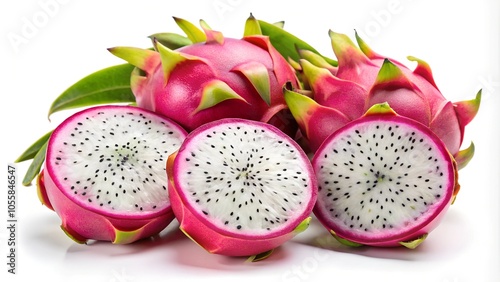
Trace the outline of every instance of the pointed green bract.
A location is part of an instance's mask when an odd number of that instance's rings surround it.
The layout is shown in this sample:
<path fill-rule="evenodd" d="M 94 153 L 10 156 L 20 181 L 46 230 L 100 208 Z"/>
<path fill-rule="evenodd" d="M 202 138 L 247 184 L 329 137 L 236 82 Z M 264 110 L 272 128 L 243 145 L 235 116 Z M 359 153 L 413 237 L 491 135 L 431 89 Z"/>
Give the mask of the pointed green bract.
<path fill-rule="evenodd" d="M 40 148 L 34 157 L 32 162 L 28 168 L 28 169 L 22 181 L 23 186 L 27 186 L 31 185 L 31 183 L 37 176 L 41 170 L 43 163 L 44 163 L 48 140 L 40 147 Z"/>
<path fill-rule="evenodd" d="M 339 65 L 343 66 L 354 65 L 369 61 L 368 57 L 359 49 L 347 35 L 335 32 L 330 29 L 329 34 L 332 48 L 339 62 Z"/>
<path fill-rule="evenodd" d="M 67 226 L 62 225 L 60 226 L 63 231 L 70 239 L 79 244 L 86 244 L 87 240 L 88 239 L 84 238 L 72 230 Z"/>
<path fill-rule="evenodd" d="M 244 36 L 258 35 L 262 35 L 262 30 L 261 30 L 259 22 L 256 19 L 251 13 L 249 17 L 246 21 L 244 31 Z"/>
<path fill-rule="evenodd" d="M 187 60 L 194 60 L 199 59 L 193 56 L 188 55 L 172 50 L 158 42 L 157 41 L 155 46 L 158 51 L 160 55 L 161 63 L 164 75 L 164 84 L 167 84 L 171 73 L 175 68 L 179 64 Z"/>
<path fill-rule="evenodd" d="M 336 70 L 336 67 L 335 67 L 331 65 L 321 56 L 309 50 L 298 50 L 299 54 L 302 59 L 307 60 L 307 61 L 315 66 L 329 70 L 330 72 Z"/>
<path fill-rule="evenodd" d="M 256 262 L 261 261 L 265 259 L 266 259 L 271 256 L 274 250 L 275 249 L 271 249 L 271 250 L 255 255 L 251 256 L 247 259 L 247 262 Z"/>
<path fill-rule="evenodd" d="M 216 43 L 221 45 L 224 44 L 224 37 L 222 33 L 217 31 L 211 30 L 205 30 L 206 36 L 207 36 L 207 40 L 206 43 Z"/>
<path fill-rule="evenodd" d="M 387 102 L 383 103 L 376 104 L 372 106 L 366 111 L 365 116 L 372 115 L 378 115 L 382 114 L 387 115 L 397 115 L 397 113 L 391 108 Z"/>
<path fill-rule="evenodd" d="M 193 42 L 188 38 L 179 34 L 166 32 L 167 33 L 156 33 L 149 36 L 153 43 L 156 41 L 160 42 L 163 45 L 169 48 L 174 50 L 179 48 L 193 44 Z"/>
<path fill-rule="evenodd" d="M 287 105 L 292 115 L 299 126 L 302 134 L 307 141 L 309 148 L 313 151 L 317 150 L 323 141 L 331 134 L 351 121 L 349 118 L 335 108 L 326 107 L 319 104 L 313 99 L 305 95 L 297 92 L 300 90 L 291 90 L 292 88 L 287 85 L 284 89 L 284 97 Z"/>
<path fill-rule="evenodd" d="M 206 41 L 206 37 L 205 33 L 193 24 L 190 22 L 181 18 L 173 17 L 178 26 L 182 29 L 188 38 L 193 43 L 199 43 L 204 42 Z"/>
<path fill-rule="evenodd" d="M 108 51 L 114 55 L 141 69 L 148 73 L 152 73 L 157 65 L 151 64 L 150 59 L 157 56 L 156 52 L 152 50 L 133 47 L 114 47 L 112 48 L 108 48 Z"/>
<path fill-rule="evenodd" d="M 459 170 L 465 167 L 470 161 L 473 157 L 475 152 L 475 146 L 473 142 L 472 141 L 468 148 L 465 149 L 458 152 L 454 157 L 457 164 L 457 169 Z"/>
<path fill-rule="evenodd" d="M 130 87 L 130 75 L 135 66 L 128 64 L 123 64 L 106 68 L 91 74 L 78 81 L 61 94 L 52 104 L 49 110 L 48 116 L 59 111 L 81 107 L 103 104 L 118 103 L 132 103 L 136 101 Z"/>
<path fill-rule="evenodd" d="M 419 75 L 425 79 L 437 89 L 438 89 L 433 77 L 431 68 L 430 67 L 428 63 L 423 60 L 417 58 L 412 56 L 408 56 L 407 58 L 408 60 L 417 62 L 417 66 L 413 72 L 418 75 Z"/>
<path fill-rule="evenodd" d="M 320 78 L 327 76 L 331 76 L 332 74 L 325 68 L 319 67 L 308 60 L 300 59 L 300 64 L 304 73 L 304 74 L 307 79 L 309 84 L 312 85 L 317 83 Z"/>
<path fill-rule="evenodd" d="M 141 234 L 142 233 L 145 226 L 135 230 L 130 231 L 126 231 L 120 230 L 114 227 L 115 237 L 112 243 L 115 244 L 128 244 L 136 241 L 140 238 Z"/>
<path fill-rule="evenodd" d="M 139 93 L 139 89 L 147 82 L 147 77 L 142 75 L 141 70 L 135 67 L 131 74 L 130 79 L 130 86 L 133 93 Z"/>
<path fill-rule="evenodd" d="M 212 29 L 208 24 L 207 22 L 202 19 L 199 22 L 201 27 L 202 27 L 203 30 L 212 30 Z"/>
<path fill-rule="evenodd" d="M 45 188 L 44 179 L 44 175 L 43 171 L 38 174 L 36 181 L 37 195 L 40 202 L 45 206 L 51 210 L 54 211 L 54 209 L 49 199 Z"/>
<path fill-rule="evenodd" d="M 241 65 L 239 65 L 232 70 L 237 71 L 243 74 L 247 78 L 263 100 L 269 105 L 271 105 L 271 93 L 269 73 L 265 65 L 255 61 L 251 61 Z"/>
<path fill-rule="evenodd" d="M 351 247 L 360 247 L 364 245 L 362 244 L 350 241 L 346 239 L 340 237 L 332 230 L 330 230 L 331 235 L 340 243 L 346 246 Z"/>
<path fill-rule="evenodd" d="M 299 125 L 302 125 L 305 129 L 305 133 L 307 137 L 309 125 L 308 120 L 307 122 L 308 115 L 304 115 L 304 113 L 312 113 L 315 108 L 319 106 L 313 99 L 304 95 L 300 94 L 285 87 L 284 90 L 284 98 L 289 109 L 292 115 Z"/>
<path fill-rule="evenodd" d="M 304 220 L 295 228 L 293 232 L 296 234 L 303 232 L 309 227 L 311 219 L 313 218 L 309 217 Z"/>
<path fill-rule="evenodd" d="M 420 245 L 427 237 L 428 234 L 424 234 L 416 239 L 408 241 L 400 242 L 398 243 L 405 247 L 410 249 L 414 249 Z"/>
<path fill-rule="evenodd" d="M 237 93 L 228 85 L 224 82 L 220 80 L 214 80 L 205 85 L 202 91 L 202 95 L 201 100 L 197 108 L 193 114 L 195 114 L 202 110 L 212 107 L 226 100 L 233 99 L 244 101 L 246 103 L 248 102 Z"/>
<path fill-rule="evenodd" d="M 222 33 L 218 31 L 212 30 L 208 24 L 203 20 L 200 20 L 200 24 L 204 31 L 206 36 L 206 43 L 217 43 L 221 45 L 224 44 L 224 37 Z"/>
<path fill-rule="evenodd" d="M 287 60 L 290 65 L 293 69 L 297 71 L 301 71 L 302 69 L 302 68 L 298 62 L 293 60 L 292 58 L 288 58 L 288 60 Z"/>
<path fill-rule="evenodd" d="M 355 34 L 356 40 L 361 51 L 370 59 L 379 58 L 380 56 L 372 50 L 364 40 L 359 36 L 357 32 L 355 32 Z"/>
<path fill-rule="evenodd" d="M 481 101 L 482 91 L 483 90 L 479 90 L 474 99 L 463 101 L 453 103 L 457 117 L 461 126 L 465 126 L 471 122 L 472 120 L 476 115 L 479 109 Z"/>
<path fill-rule="evenodd" d="M 387 90 L 391 90 L 391 88 L 401 88 L 414 89 L 413 85 L 404 74 L 400 68 L 393 63 L 389 59 L 385 59 L 383 64 L 379 71 L 375 82 L 372 88 L 383 88 Z"/>
<path fill-rule="evenodd" d="M 156 48 L 160 54 L 164 76 L 164 84 L 167 84 L 170 74 L 177 65 L 182 62 L 186 60 L 187 59 L 183 55 L 178 52 L 172 50 L 158 42 L 157 41 L 155 46 Z"/>
<path fill-rule="evenodd" d="M 52 131 L 50 131 L 44 135 L 26 149 L 15 161 L 17 163 L 32 159 L 34 158 L 37 153 L 41 150 L 50 137 L 52 133 Z"/>
<path fill-rule="evenodd" d="M 376 83 L 386 83 L 394 80 L 403 75 L 401 69 L 394 64 L 388 59 L 385 59 L 383 64 L 377 76 Z"/>

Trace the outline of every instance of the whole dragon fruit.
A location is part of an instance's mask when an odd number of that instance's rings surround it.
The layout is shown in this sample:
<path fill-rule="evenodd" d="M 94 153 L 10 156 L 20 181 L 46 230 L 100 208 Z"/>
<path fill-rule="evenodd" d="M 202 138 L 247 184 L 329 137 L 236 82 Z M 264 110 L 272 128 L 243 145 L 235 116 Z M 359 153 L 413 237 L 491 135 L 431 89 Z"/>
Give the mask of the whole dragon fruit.
<path fill-rule="evenodd" d="M 469 148 L 460 151 L 465 127 L 475 116 L 479 108 L 481 96 L 481 91 L 471 100 L 452 103 L 443 96 L 436 85 L 429 65 L 422 60 L 409 56 L 408 60 L 417 62 L 417 67 L 412 71 L 401 63 L 376 53 L 356 34 L 359 49 L 346 35 L 329 31 L 333 49 L 338 61 L 338 67 L 325 68 L 325 63 L 312 53 L 305 50 L 300 51 L 303 59 L 299 60 L 301 76 L 312 93 L 309 98 L 293 91 L 292 86 L 285 88 L 285 98 L 292 113 L 298 122 L 302 133 L 306 138 L 313 153 L 330 134 L 354 119 L 358 118 L 372 106 L 379 103 L 387 102 L 398 114 L 415 120 L 429 127 L 444 143 L 457 162 L 458 168 L 463 168 L 472 158 L 474 151 L 473 143 Z"/>
<path fill-rule="evenodd" d="M 297 87 L 298 81 L 294 70 L 270 42 L 268 36 L 256 35 L 246 35 L 241 39 L 225 38 L 222 33 L 213 30 L 203 21 L 199 21 L 203 31 L 186 20 L 175 18 L 176 22 L 185 32 L 193 43 L 175 50 L 169 48 L 153 38 L 155 50 L 143 49 L 131 47 L 121 47 L 109 48 L 110 52 L 137 67 L 131 76 L 131 86 L 138 106 L 151 110 L 172 119 L 189 131 L 194 129 L 205 123 L 223 118 L 242 118 L 268 122 L 291 134 L 297 129 L 296 124 L 289 113 L 283 112 L 287 107 L 282 94 L 282 85 L 290 80 Z M 251 17 L 247 22 L 256 20 Z"/>

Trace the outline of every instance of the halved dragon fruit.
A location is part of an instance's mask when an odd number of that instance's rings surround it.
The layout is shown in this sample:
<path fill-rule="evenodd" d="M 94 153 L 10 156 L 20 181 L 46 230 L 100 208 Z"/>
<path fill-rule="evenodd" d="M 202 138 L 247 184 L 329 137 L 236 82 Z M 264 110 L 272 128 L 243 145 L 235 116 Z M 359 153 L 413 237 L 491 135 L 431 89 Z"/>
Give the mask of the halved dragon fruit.
<path fill-rule="evenodd" d="M 403 245 L 414 249 L 436 227 L 458 191 L 455 161 L 442 141 L 427 127 L 413 120 L 396 114 L 387 103 L 375 105 L 362 117 L 341 128 L 326 139 L 314 156 L 312 163 L 318 179 L 319 187 L 318 199 L 314 212 L 322 223 L 339 241 L 352 245 L 393 246 Z"/>
<path fill-rule="evenodd" d="M 209 252 L 232 256 L 252 256 L 271 251 L 308 227 L 312 209 L 316 200 L 317 190 L 316 179 L 309 160 L 299 146 L 289 137 L 272 125 L 255 121 L 240 119 L 223 119 L 203 125 L 190 133 L 178 152 L 169 157 L 167 168 L 169 179 L 169 193 L 173 210 L 183 232 Z"/>
<path fill-rule="evenodd" d="M 57 213 L 62 221 L 61 227 L 69 237 L 80 243 L 90 240 L 101 240 L 121 244 L 129 243 L 160 233 L 174 218 L 168 195 L 165 162 L 170 154 L 179 148 L 187 133 L 179 126 L 170 120 L 146 110 L 130 106 L 114 106 L 110 105 L 89 108 L 76 113 L 61 123 L 53 132 L 47 146 L 45 166 L 38 179 L 39 196 L 43 203 Z"/>

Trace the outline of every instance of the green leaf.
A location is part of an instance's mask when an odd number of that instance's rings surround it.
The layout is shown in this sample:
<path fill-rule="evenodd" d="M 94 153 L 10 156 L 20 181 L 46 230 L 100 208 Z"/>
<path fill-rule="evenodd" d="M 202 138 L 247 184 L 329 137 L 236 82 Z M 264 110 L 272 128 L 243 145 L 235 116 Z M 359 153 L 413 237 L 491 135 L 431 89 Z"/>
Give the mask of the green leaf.
<path fill-rule="evenodd" d="M 154 41 L 155 39 L 163 45 L 173 50 L 186 46 L 193 44 L 193 42 L 188 38 L 184 36 L 174 33 L 164 32 L 166 33 L 156 33 L 149 36 L 149 38 L 153 40 Z"/>
<path fill-rule="evenodd" d="M 135 102 L 135 98 L 130 87 L 130 77 L 134 66 L 127 64 L 121 64 L 103 69 L 89 75 L 80 80 L 63 92 L 52 104 L 49 110 L 49 116 L 54 113 L 63 110 L 81 107 L 112 103 L 131 103 Z"/>
<path fill-rule="evenodd" d="M 36 177 L 41 170 L 41 168 L 45 159 L 46 152 L 48 141 L 48 139 L 40 148 L 34 157 L 32 162 L 29 167 L 23 179 L 22 184 L 25 186 L 29 186 L 31 183 Z"/>
<path fill-rule="evenodd" d="M 323 57 L 327 62 L 333 66 L 337 66 L 337 61 L 326 57 L 322 55 L 310 45 L 292 34 L 286 31 L 277 25 L 265 22 L 266 21 L 259 20 L 260 27 L 263 35 L 265 35 L 269 37 L 272 44 L 284 58 L 290 58 L 297 62 L 301 57 L 296 49 L 308 50 L 313 52 Z"/>
<path fill-rule="evenodd" d="M 32 159 L 35 157 L 35 156 L 49 139 L 51 134 L 52 134 L 52 130 L 41 137 L 23 152 L 15 161 L 17 163 Z"/>

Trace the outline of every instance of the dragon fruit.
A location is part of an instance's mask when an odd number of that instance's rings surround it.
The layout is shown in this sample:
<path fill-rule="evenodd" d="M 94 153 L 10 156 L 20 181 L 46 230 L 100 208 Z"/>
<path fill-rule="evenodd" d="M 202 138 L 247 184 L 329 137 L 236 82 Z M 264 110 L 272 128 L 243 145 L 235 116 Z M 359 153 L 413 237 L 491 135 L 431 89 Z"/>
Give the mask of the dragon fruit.
<path fill-rule="evenodd" d="M 436 85 L 429 64 L 412 56 L 407 58 L 411 61 L 417 62 L 417 67 L 412 71 L 400 62 L 375 53 L 356 33 L 359 48 L 345 35 L 330 31 L 333 50 L 338 60 L 338 67 L 328 66 L 319 56 L 305 50 L 300 51 L 302 58 L 298 67 L 302 77 L 312 93 L 310 99 L 293 94 L 291 85 L 286 91 L 287 102 L 293 115 L 298 122 L 301 130 L 313 152 L 317 149 L 329 134 L 351 121 L 359 117 L 373 105 L 386 102 L 399 114 L 415 120 L 427 126 L 443 141 L 450 152 L 456 159 L 459 169 L 464 167 L 472 158 L 474 151 L 473 143 L 466 149 L 459 151 L 463 141 L 465 127 L 475 116 L 479 108 L 481 97 L 481 91 L 471 100 L 452 103 L 443 96 Z"/>
<path fill-rule="evenodd" d="M 458 191 L 457 174 L 454 160 L 444 144 L 429 128 L 412 119 L 398 115 L 386 103 L 374 105 L 361 117 L 340 128 L 327 138 L 316 152 L 312 161 L 319 185 L 318 199 L 314 212 L 321 223 L 341 242 L 350 245 L 365 245 L 389 247 L 402 245 L 411 248 L 416 248 L 439 223 Z"/>
<path fill-rule="evenodd" d="M 174 219 L 168 195 L 165 163 L 169 155 L 178 149 L 187 135 L 186 131 L 172 121 L 144 109 L 130 106 L 113 106 L 109 105 L 89 108 L 78 112 L 65 120 L 54 130 L 47 145 L 45 166 L 38 178 L 38 194 L 43 204 L 57 213 L 62 221 L 61 227 L 68 236 L 80 244 L 91 240 L 111 241 L 116 244 L 126 244 L 158 234 Z"/>
<path fill-rule="evenodd" d="M 294 70 L 269 41 L 269 37 L 258 35 L 246 35 L 241 39 L 227 38 L 220 32 L 212 30 L 205 22 L 201 21 L 202 30 L 186 20 L 175 18 L 176 22 L 186 33 L 193 43 L 175 50 L 170 49 L 153 38 L 155 50 L 143 49 L 131 47 L 119 47 L 109 48 L 110 52 L 137 67 L 132 73 L 131 86 L 138 106 L 154 111 L 173 120 L 190 131 L 208 122 L 229 117 L 270 122 L 284 131 L 293 134 L 297 127 L 291 115 L 286 112 L 286 105 L 281 90 L 284 83 L 290 81 L 297 87 L 298 83 Z M 249 18 L 249 25 L 255 18 Z"/>
<path fill-rule="evenodd" d="M 255 256 L 261 254 L 267 254 L 307 228 L 312 210 L 316 201 L 317 189 L 316 179 L 309 160 L 306 155 L 294 140 L 275 127 L 266 123 L 242 119 L 227 118 L 205 124 L 191 132 L 181 146 L 178 152 L 171 155 L 167 163 L 167 170 L 169 178 L 169 193 L 173 210 L 180 225 L 180 229 L 194 241 L 211 253 L 233 256 Z"/>

